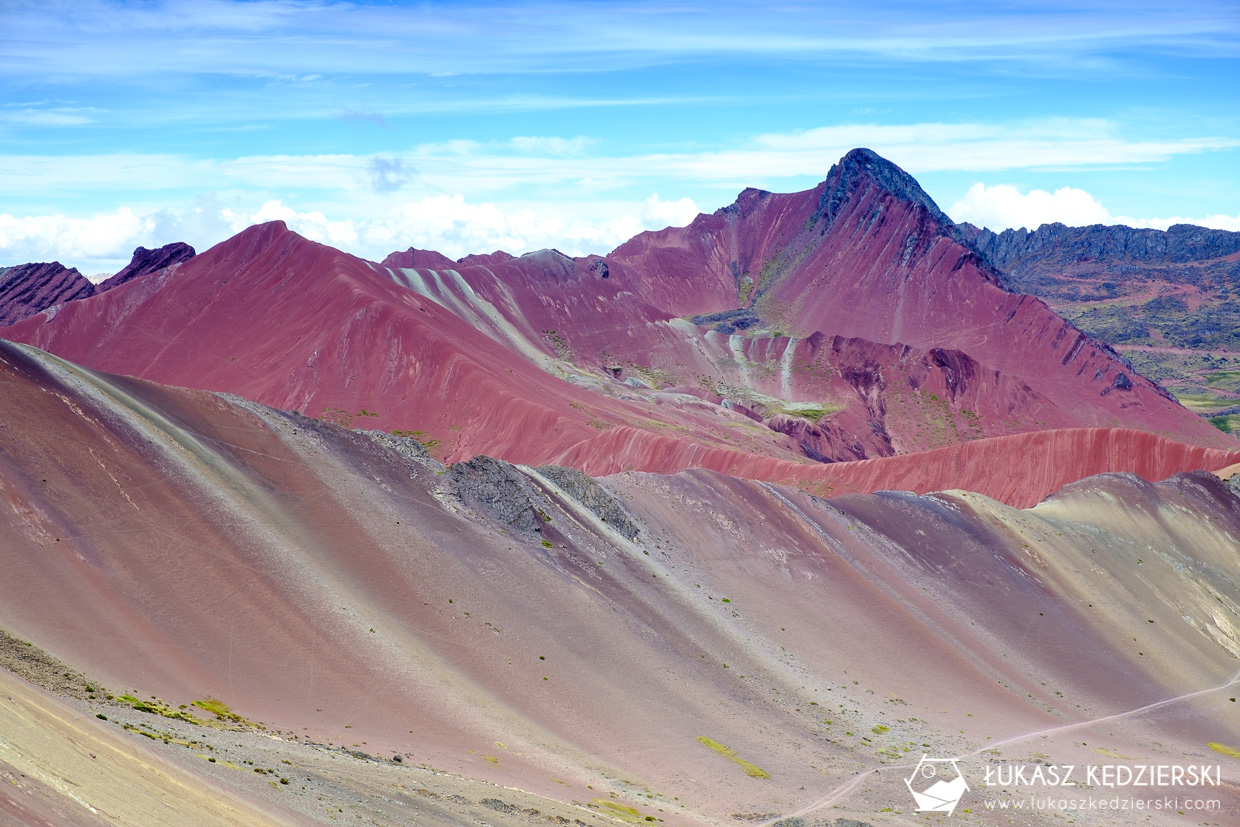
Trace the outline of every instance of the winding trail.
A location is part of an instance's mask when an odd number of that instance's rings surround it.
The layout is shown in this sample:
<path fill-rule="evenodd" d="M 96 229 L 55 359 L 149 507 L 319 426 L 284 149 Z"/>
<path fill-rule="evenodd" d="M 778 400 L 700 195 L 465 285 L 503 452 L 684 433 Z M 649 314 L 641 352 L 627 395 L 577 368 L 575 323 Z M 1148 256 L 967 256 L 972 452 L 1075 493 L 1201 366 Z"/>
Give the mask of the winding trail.
<path fill-rule="evenodd" d="M 1034 738 L 1052 735 L 1090 727 L 1100 724 L 1130 717 L 1173 704 L 1219 691 L 1240 683 L 1240 671 L 1236 671 L 1227 681 L 1215 686 L 1171 697 L 1122 712 L 1078 722 L 1051 727 L 1010 737 L 999 741 L 989 741 L 984 745 L 972 751 L 948 757 L 948 759 L 960 760 L 974 757 L 985 751 Z M 835 805 L 847 797 L 867 777 L 885 770 L 910 770 L 917 764 L 905 764 L 871 768 L 853 777 L 821 798 L 795 811 L 764 822 L 758 827 L 766 827 L 784 819 L 802 816 L 821 809 Z"/>

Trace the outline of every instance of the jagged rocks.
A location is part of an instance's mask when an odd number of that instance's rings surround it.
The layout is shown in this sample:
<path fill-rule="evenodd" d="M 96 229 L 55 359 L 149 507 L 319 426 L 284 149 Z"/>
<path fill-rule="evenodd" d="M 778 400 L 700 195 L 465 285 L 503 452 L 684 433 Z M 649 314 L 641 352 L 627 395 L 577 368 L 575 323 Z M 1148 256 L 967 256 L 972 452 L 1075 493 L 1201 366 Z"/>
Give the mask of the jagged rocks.
<path fill-rule="evenodd" d="M 531 486 L 528 480 L 509 463 L 481 455 L 468 461 L 454 464 L 448 470 L 448 477 L 463 502 L 470 507 L 516 531 L 533 533 L 541 531 L 541 519 L 533 502 Z"/>
<path fill-rule="evenodd" d="M 44 263 L 30 263 L 0 269 L 0 327 L 6 326 L 35 315 L 53 306 L 77 299 L 94 295 L 97 289 L 74 268 L 67 268 L 58 262 Z"/>
<path fill-rule="evenodd" d="M 433 460 L 423 444 L 412 438 L 398 436 L 381 431 L 370 430 L 361 432 L 374 442 L 399 454 L 407 459 L 418 460 Z"/>
<path fill-rule="evenodd" d="M 131 261 L 124 269 L 98 285 L 96 292 L 102 293 L 140 277 L 186 261 L 196 254 L 193 247 L 183 242 L 175 242 L 156 249 L 149 249 L 140 246 L 135 249 Z"/>
<path fill-rule="evenodd" d="M 608 491 L 595 480 L 577 469 L 560 466 L 541 466 L 535 470 L 552 481 L 610 527 L 628 539 L 633 540 L 638 536 L 639 530 L 619 501 Z"/>

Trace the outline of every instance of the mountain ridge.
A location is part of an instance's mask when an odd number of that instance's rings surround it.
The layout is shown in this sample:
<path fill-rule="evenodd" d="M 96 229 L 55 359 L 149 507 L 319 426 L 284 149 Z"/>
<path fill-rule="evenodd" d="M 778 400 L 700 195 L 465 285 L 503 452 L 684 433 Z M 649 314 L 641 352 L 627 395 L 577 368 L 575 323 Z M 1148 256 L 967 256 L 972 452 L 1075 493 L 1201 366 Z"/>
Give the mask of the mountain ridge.
<path fill-rule="evenodd" d="M 303 238 L 278 221 L 252 227 L 158 277 L 147 276 L 0 332 L 93 368 L 232 393 L 274 406 L 420 435 L 448 462 L 483 454 L 534 464 L 570 458 L 582 468 L 606 466 L 610 429 L 635 429 L 634 445 L 661 433 L 675 436 L 666 456 L 752 453 L 760 462 L 853 461 L 936 448 L 963 441 L 1050 429 L 1135 427 L 1183 441 L 1229 449 L 1233 442 L 1187 411 L 1110 350 L 1053 314 L 1041 300 L 1009 293 L 976 258 L 911 176 L 865 149 L 847 155 L 817 188 L 784 195 L 746 189 L 731 208 L 698 217 L 688 227 L 641 234 L 606 256 L 571 258 L 551 249 L 520 256 L 465 257 L 448 268 L 440 254 L 410 248 L 375 264 Z M 631 454 L 645 471 L 666 471 L 668 460 L 642 449 Z"/>

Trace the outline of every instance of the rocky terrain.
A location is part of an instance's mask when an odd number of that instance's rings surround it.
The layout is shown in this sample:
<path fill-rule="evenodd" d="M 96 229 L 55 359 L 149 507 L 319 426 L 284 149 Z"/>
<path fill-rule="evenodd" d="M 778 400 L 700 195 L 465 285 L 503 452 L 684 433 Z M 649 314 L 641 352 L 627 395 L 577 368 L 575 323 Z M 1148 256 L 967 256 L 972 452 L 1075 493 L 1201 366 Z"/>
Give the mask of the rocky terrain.
<path fill-rule="evenodd" d="M 1032 232 L 1022 229 L 996 233 L 964 224 L 958 226 L 983 254 L 1004 271 L 1008 285 L 1041 298 L 1083 329 L 1116 347 L 1144 373 L 1173 390 L 1186 405 L 1203 414 L 1214 415 L 1216 425 L 1225 430 L 1240 428 L 1240 387 L 1240 333 L 1240 234 L 1180 224 L 1164 231 L 1112 226 L 1069 227 L 1049 223 Z"/>
<path fill-rule="evenodd" d="M 175 242 L 159 248 L 150 250 L 141 246 L 135 249 L 130 263 L 119 272 L 100 283 L 97 287 L 97 292 L 102 293 L 142 276 L 172 267 L 190 259 L 196 254 L 193 247 L 182 242 Z"/>
<path fill-rule="evenodd" d="M 36 314 L 53 306 L 95 294 L 95 287 L 75 269 L 65 267 L 58 262 L 25 264 L 0 269 L 0 326 L 9 325 Z"/>

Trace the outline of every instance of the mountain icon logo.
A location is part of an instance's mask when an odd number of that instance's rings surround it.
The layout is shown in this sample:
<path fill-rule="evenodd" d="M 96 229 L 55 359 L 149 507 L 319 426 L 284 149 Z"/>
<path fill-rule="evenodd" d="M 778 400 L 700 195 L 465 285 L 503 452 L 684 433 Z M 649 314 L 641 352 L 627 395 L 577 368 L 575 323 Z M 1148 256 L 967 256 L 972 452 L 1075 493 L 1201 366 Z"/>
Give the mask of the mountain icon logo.
<path fill-rule="evenodd" d="M 965 792 L 970 789 L 957 763 L 958 759 L 945 759 L 931 758 L 924 754 L 905 782 L 916 802 L 918 812 L 944 812 L 951 815 Z"/>

